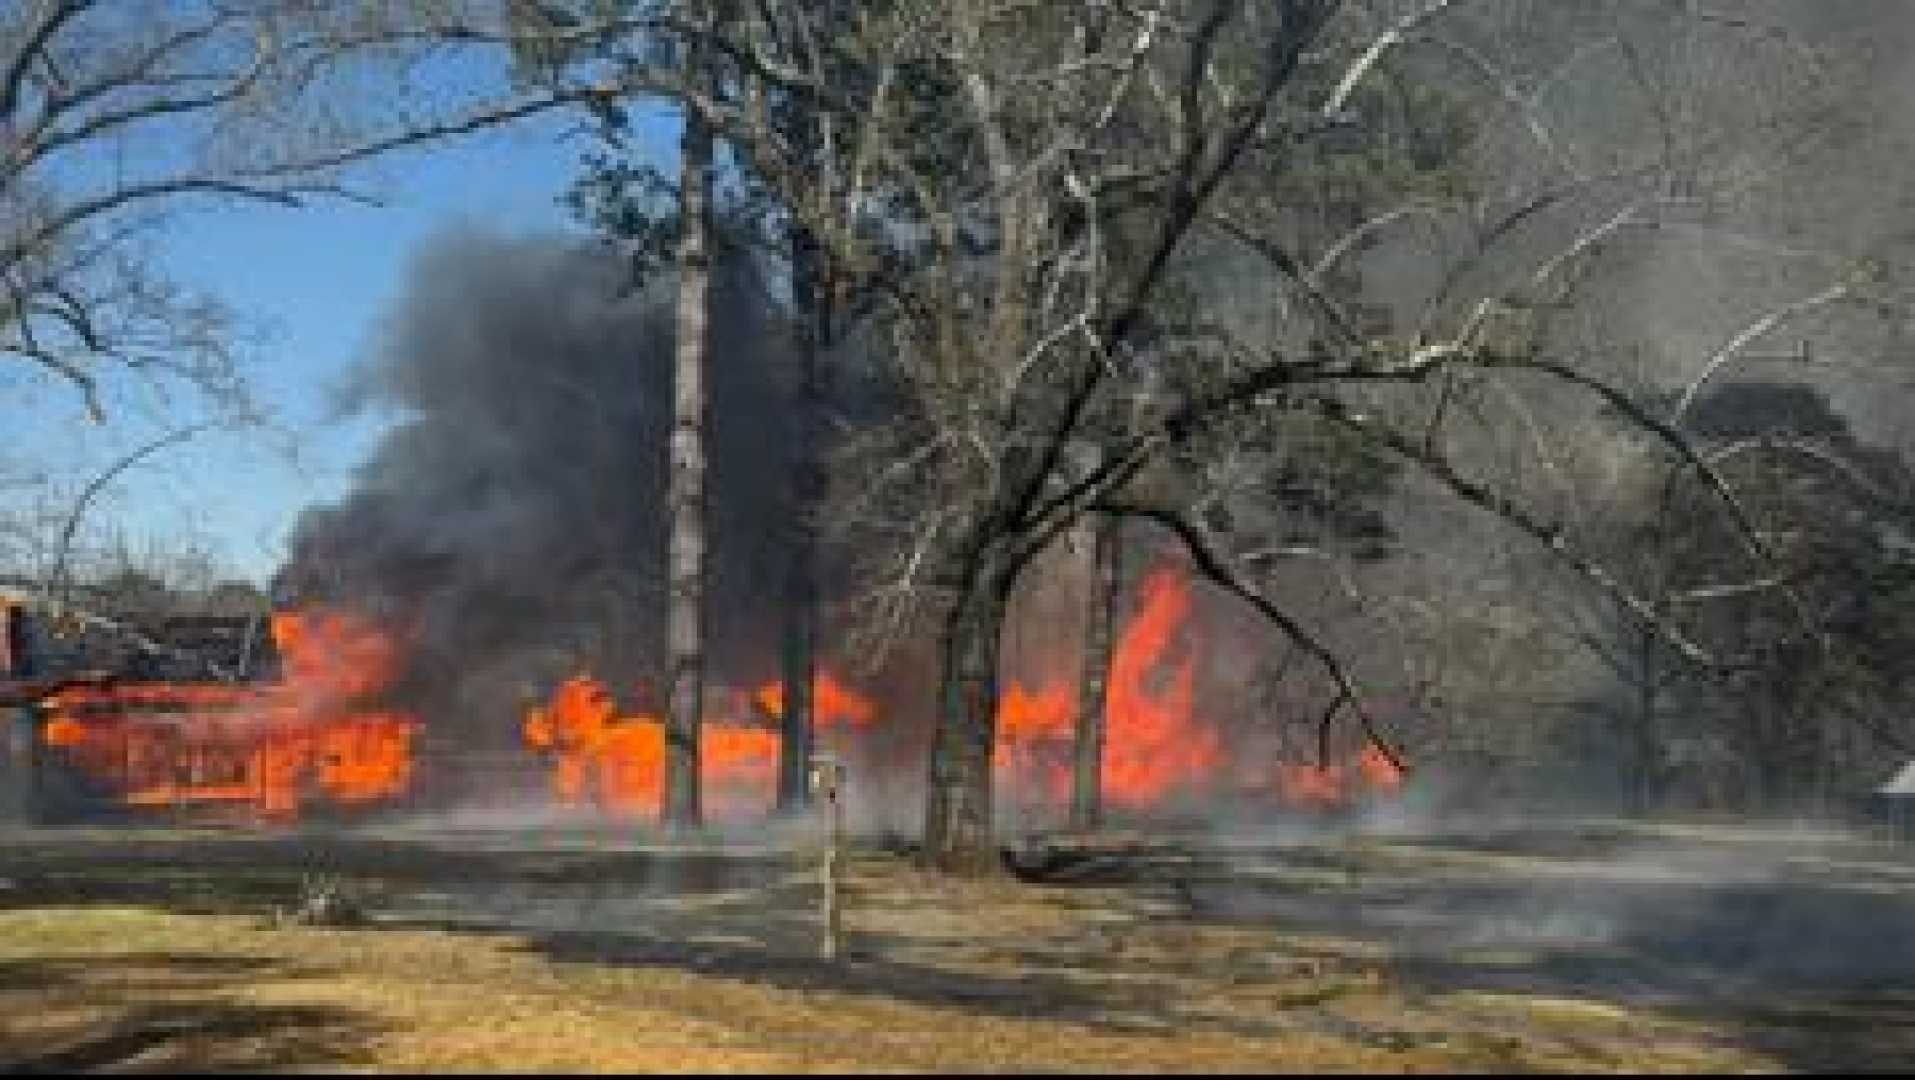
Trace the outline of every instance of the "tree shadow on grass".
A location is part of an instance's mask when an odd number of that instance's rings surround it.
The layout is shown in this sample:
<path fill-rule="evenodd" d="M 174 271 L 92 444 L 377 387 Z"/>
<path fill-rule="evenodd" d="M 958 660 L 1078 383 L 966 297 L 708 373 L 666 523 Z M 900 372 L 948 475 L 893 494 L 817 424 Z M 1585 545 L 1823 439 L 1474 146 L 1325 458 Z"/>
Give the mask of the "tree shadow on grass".
<path fill-rule="evenodd" d="M 44 994 L 83 991 L 88 987 L 109 986 L 117 992 L 137 991 L 160 992 L 218 988 L 231 983 L 283 975 L 288 969 L 284 964 L 264 958 L 156 951 L 113 957 L 78 957 L 0 961 L 0 991 Z"/>
<path fill-rule="evenodd" d="M 716 916 L 699 931 L 675 937 L 666 926 L 647 932 L 533 927 L 511 919 L 449 918 L 383 918 L 373 925 L 376 930 L 436 931 L 504 937 L 524 952 L 558 964 L 667 971 L 750 983 L 785 991 L 842 993 L 965 1011 L 994 1017 L 1060 1019 L 1128 1033 L 1162 1032 L 1175 1024 L 1163 1004 L 1134 993 L 1119 996 L 1091 981 L 1034 972 L 1015 962 L 1000 976 L 896 959 L 922 941 L 867 932 L 852 935 L 839 959 L 825 960 L 819 953 L 814 913 L 766 915 L 762 910 L 749 917 L 738 913 Z"/>
<path fill-rule="evenodd" d="M 303 875 L 322 873 L 399 888 L 481 889 L 562 887 L 584 883 L 620 887 L 632 893 L 693 895 L 761 884 L 787 872 L 785 861 L 775 857 L 750 857 L 717 851 L 573 850 L 500 850 L 466 849 L 317 832 L 278 836 L 220 836 L 142 843 L 137 836 L 99 839 L 45 832 L 29 840 L 0 843 L 0 910 L 69 905 L 135 905 L 188 913 L 264 913 L 275 905 L 294 902 Z"/>
<path fill-rule="evenodd" d="M 0 1073 L 27 1074 L 103 1071 L 250 1071 L 294 1067 L 341 1067 L 369 1062 L 364 1048 L 377 1027 L 372 1018 L 349 1010 L 322 1006 L 255 1005 L 233 1000 L 231 991 L 253 981 L 286 973 L 286 966 L 269 960 L 157 951 L 121 957 L 15 961 L 0 965 L 0 984 L 9 992 L 27 994 L 51 1017 L 66 1008 L 106 1009 L 107 1016 L 76 1031 L 57 1025 L 32 1033 L 18 1023 L 0 1024 Z"/>
<path fill-rule="evenodd" d="M 90 1033 L 51 1050 L 17 1056 L 8 1053 L 0 1072 L 15 1074 L 57 1074 L 134 1068 L 143 1071 L 255 1071 L 275 1068 L 341 1066 L 366 1063 L 370 1060 L 361 1049 L 371 1029 L 361 1017 L 347 1010 L 312 1006 L 257 1006 L 210 1002 L 131 1008 L 102 1030 Z"/>
<path fill-rule="evenodd" d="M 526 947 L 555 962 L 668 969 L 759 984 L 781 990 L 868 996 L 1001 1018 L 1061 1020 L 1131 1034 L 1162 1032 L 1176 1026 L 1165 1002 L 1148 994 L 1119 994 L 1089 981 L 1037 973 L 1013 964 L 1003 975 L 988 974 L 888 958 L 909 943 L 889 936 L 862 934 L 837 961 L 738 941 L 719 948 L 635 936 L 579 932 L 527 937 Z"/>

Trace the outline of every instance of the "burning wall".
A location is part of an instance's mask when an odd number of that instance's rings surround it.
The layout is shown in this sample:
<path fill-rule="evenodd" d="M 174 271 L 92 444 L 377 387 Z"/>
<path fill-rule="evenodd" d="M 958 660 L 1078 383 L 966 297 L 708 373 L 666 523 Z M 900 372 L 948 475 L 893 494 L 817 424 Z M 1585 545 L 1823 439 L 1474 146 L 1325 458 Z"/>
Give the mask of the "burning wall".
<path fill-rule="evenodd" d="M 283 661 L 279 679 L 261 684 L 137 683 L 69 688 L 52 697 L 41 735 L 46 746 L 108 797 L 127 807 L 160 808 L 229 805 L 270 820 L 291 821 L 316 804 L 349 807 L 390 803 L 409 792 L 414 770 L 412 743 L 422 726 L 415 715 L 378 704 L 400 667 L 401 645 L 394 633 L 344 611 L 315 609 L 274 615 L 271 630 Z"/>

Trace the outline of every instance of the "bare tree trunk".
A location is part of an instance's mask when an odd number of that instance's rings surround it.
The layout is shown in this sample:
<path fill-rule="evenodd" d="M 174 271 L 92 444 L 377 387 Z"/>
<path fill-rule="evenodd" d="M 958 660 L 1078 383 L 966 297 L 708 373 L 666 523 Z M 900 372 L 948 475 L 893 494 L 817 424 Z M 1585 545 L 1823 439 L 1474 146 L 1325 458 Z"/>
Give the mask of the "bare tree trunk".
<path fill-rule="evenodd" d="M 1093 571 L 1089 581 L 1088 619 L 1086 623 L 1075 732 L 1073 788 L 1070 821 L 1072 828 L 1090 830 L 1102 825 L 1101 772 L 1107 728 L 1107 686 L 1113 646 L 1115 611 L 1120 579 L 1121 520 L 1104 515 L 1088 523 Z"/>
<path fill-rule="evenodd" d="M 924 844 L 925 860 L 939 869 L 960 874 L 985 874 L 997 867 L 993 830 L 993 795 L 992 755 L 995 739 L 1001 635 L 1012 574 L 1003 571 L 978 573 L 971 588 L 948 614 L 943 632 L 939 722 L 931 756 Z"/>
<path fill-rule="evenodd" d="M 682 142 L 679 271 L 674 368 L 674 424 L 670 443 L 667 649 L 668 695 L 663 823 L 671 829 L 695 828 L 701 821 L 699 746 L 703 683 L 703 613 L 706 553 L 705 516 L 705 432 L 708 407 L 706 379 L 709 357 L 710 217 L 713 132 L 694 110 L 686 109 Z M 696 71 L 703 61 L 695 55 L 689 59 Z"/>
<path fill-rule="evenodd" d="M 0 784 L 4 784 L 4 802 L 0 802 L 0 822 L 19 825 L 36 823 L 36 796 L 40 758 L 40 742 L 37 710 L 30 703 L 12 706 L 0 701 Z M 26 610 L 0 599 L 0 680 L 21 679 L 33 674 L 27 657 Z"/>
<path fill-rule="evenodd" d="M 809 802 L 808 761 L 812 751 L 819 615 L 817 515 L 825 489 L 825 468 L 822 460 L 824 413 L 828 397 L 828 375 L 823 354 L 829 328 L 828 291 L 824 286 L 820 252 L 811 232 L 798 225 L 791 234 L 795 343 L 800 367 L 797 400 L 795 405 L 797 436 L 792 471 L 792 543 L 787 571 L 782 669 L 784 690 L 778 801 L 780 810 L 797 810 Z"/>
<path fill-rule="evenodd" d="M 1660 643 L 1652 629 L 1645 628 L 1639 631 L 1638 698 L 1634 722 L 1635 810 L 1640 815 L 1648 815 L 1653 811 L 1658 800 L 1657 775 L 1659 760 L 1657 731 L 1660 670 L 1658 661 Z"/>
<path fill-rule="evenodd" d="M 1639 682 L 1633 733 L 1634 807 L 1637 814 L 1648 816 L 1662 800 L 1660 776 L 1662 742 L 1659 715 L 1665 670 L 1662 660 L 1663 644 L 1654 627 L 1644 626 L 1639 629 L 1637 676 Z M 1662 619 L 1668 618 L 1671 587 L 1674 500 L 1679 489 L 1676 474 L 1672 473 L 1664 481 L 1659 498 L 1658 511 L 1647 543 L 1655 559 L 1655 614 Z"/>

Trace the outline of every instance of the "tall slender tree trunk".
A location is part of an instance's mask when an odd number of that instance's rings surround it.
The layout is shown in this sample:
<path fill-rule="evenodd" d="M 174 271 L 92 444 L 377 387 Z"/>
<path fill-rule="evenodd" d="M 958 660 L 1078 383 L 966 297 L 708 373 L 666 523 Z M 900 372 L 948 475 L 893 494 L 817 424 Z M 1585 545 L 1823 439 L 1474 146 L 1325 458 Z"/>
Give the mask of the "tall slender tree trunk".
<path fill-rule="evenodd" d="M 37 798 L 41 745 L 38 709 L 30 705 L 11 708 L 0 706 L 0 823 L 16 825 L 37 823 Z M 0 599 L 0 679 L 24 679 L 36 674 L 27 655 L 26 609 Z"/>
<path fill-rule="evenodd" d="M 822 458 L 829 375 L 824 357 L 829 331 L 829 293 L 824 283 L 821 253 L 813 235 L 802 226 L 794 226 L 791 235 L 795 343 L 799 368 L 796 410 L 796 441 L 790 486 L 792 543 L 787 571 L 782 664 L 785 693 L 782 719 L 778 804 L 781 810 L 797 810 L 809 802 L 808 765 L 813 743 L 819 624 L 818 515 L 827 482 Z"/>
<path fill-rule="evenodd" d="M 1658 718 L 1660 667 L 1659 642 L 1653 630 L 1646 628 L 1639 630 L 1638 697 L 1634 727 L 1634 807 L 1638 815 L 1647 815 L 1653 812 L 1659 799 L 1658 776 L 1659 759 Z"/>
<path fill-rule="evenodd" d="M 992 752 L 994 747 L 999 680 L 1000 643 L 1013 572 L 1008 568 L 988 567 L 973 576 L 971 586 L 947 616 L 942 635 L 942 663 L 937 732 L 931 754 L 924 845 L 925 859 L 940 869 L 960 874 L 985 874 L 998 867 L 993 834 L 993 797 Z"/>
<path fill-rule="evenodd" d="M 700 769 L 700 729 L 703 691 L 706 542 L 705 502 L 707 389 L 709 355 L 710 211 L 714 139 L 710 128 L 694 111 L 687 108 L 681 150 L 681 234 L 677 260 L 679 277 L 674 365 L 674 421 L 670 443 L 667 643 L 668 691 L 663 821 L 669 829 L 693 828 L 701 824 Z M 705 83 L 713 81 L 702 57 L 695 54 L 688 59 Z"/>
<path fill-rule="evenodd" d="M 1107 689 L 1114 637 L 1114 623 L 1120 576 L 1120 520 L 1104 514 L 1086 523 L 1092 563 L 1074 745 L 1074 766 L 1070 825 L 1083 831 L 1100 827 L 1103 815 L 1101 777 L 1107 728 Z"/>

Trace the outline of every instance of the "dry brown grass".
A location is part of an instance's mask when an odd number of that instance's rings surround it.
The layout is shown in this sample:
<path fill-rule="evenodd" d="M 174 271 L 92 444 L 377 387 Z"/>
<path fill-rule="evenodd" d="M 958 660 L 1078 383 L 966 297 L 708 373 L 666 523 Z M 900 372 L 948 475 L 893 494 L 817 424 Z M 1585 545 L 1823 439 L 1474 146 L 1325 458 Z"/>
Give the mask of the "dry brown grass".
<path fill-rule="evenodd" d="M 1300 845 L 1207 864 L 1131 861 L 1101 886 L 948 880 L 871 849 L 850 861 L 847 960 L 818 961 L 815 866 L 788 853 L 651 846 L 594 836 L 489 837 L 60 830 L 0 835 L 0 1068 L 688 1071 L 1756 1071 L 1896 1068 L 1915 1061 L 1915 997 L 1858 961 L 1903 955 L 1872 929 L 1906 925 L 1915 860 L 1861 845 L 1758 847 L 1766 872 L 1697 842 L 1703 860 L 1634 858 L 1615 839 L 1558 830 L 1508 838 Z M 345 875 L 369 890 L 375 924 L 361 929 L 271 928 L 268 917 L 314 869 Z"/>
<path fill-rule="evenodd" d="M 561 962 L 510 934 L 481 935 L 415 930 L 270 929 L 254 914 L 190 914 L 124 906 L 40 907 L 0 912 L 0 1062 L 71 1068 L 301 1068 L 402 1070 L 733 1071 L 1218 1070 L 1381 1071 L 1766 1069 L 1774 1064 L 1673 1023 L 1604 1006 L 1468 997 L 1432 1001 L 1404 993 L 1383 958 L 1360 943 L 1284 936 L 1271 929 L 1137 918 L 1116 895 L 991 882 L 961 883 L 920 876 L 892 862 L 864 860 L 854 894 L 853 941 L 888 941 L 864 986 L 857 961 L 830 986 L 797 986 L 670 965 Z M 1054 979 L 1071 1000 L 1008 1009 L 896 991 L 914 974 L 1004 980 Z"/>
<path fill-rule="evenodd" d="M 1069 1024 L 1013 1020 L 842 994 L 794 991 L 666 970 L 559 965 L 517 950 L 509 940 L 427 932 L 269 931 L 247 917 L 187 916 L 134 909 L 96 908 L 0 914 L 0 958 L 15 975 L 0 992 L 0 1055 L 9 1061 L 150 1068 L 229 1066 L 341 1065 L 410 1070 L 718 1071 L 1049 1068 L 1111 1069 L 1284 1067 L 1366 1069 L 1443 1066 L 1444 1054 L 1389 1054 L 1304 1036 L 1267 1043 L 1193 1032 L 1171 1037 L 1108 1034 Z M 145 1033 L 151 1043 L 121 1058 Z"/>

